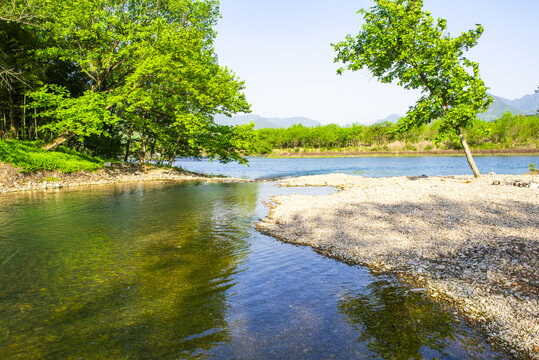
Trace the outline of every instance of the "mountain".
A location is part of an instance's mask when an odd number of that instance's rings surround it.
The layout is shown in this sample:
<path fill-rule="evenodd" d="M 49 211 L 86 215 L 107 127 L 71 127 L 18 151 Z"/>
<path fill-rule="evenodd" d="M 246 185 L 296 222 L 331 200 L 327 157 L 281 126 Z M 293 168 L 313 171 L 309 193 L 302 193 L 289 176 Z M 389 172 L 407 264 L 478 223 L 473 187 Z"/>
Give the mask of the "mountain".
<path fill-rule="evenodd" d="M 520 114 L 524 114 L 524 112 L 517 108 L 511 105 L 511 100 L 489 94 L 493 99 L 493 103 L 489 107 L 486 112 L 478 114 L 478 116 L 481 120 L 488 121 L 493 121 L 501 117 L 504 112 L 510 112 L 515 115 Z"/>
<path fill-rule="evenodd" d="M 241 125 L 250 123 L 252 120 L 255 124 L 255 129 L 268 128 L 287 128 L 293 125 L 298 124 L 308 127 L 313 127 L 321 125 L 319 122 L 305 117 L 277 118 L 265 118 L 255 114 L 246 114 L 244 115 L 238 115 L 230 117 L 223 115 L 218 115 L 214 118 L 216 123 L 222 125 Z"/>
<path fill-rule="evenodd" d="M 539 108 L 539 92 L 536 92 L 533 94 L 526 95 L 521 98 L 516 99 L 512 100 L 508 100 L 510 105 L 522 111 L 527 115 L 532 114 L 536 114 L 536 112 Z"/>
<path fill-rule="evenodd" d="M 523 114 L 524 115 L 534 115 L 539 108 L 539 92 L 524 96 L 520 98 L 512 100 L 490 94 L 489 95 L 493 97 L 493 102 L 487 110 L 487 111 L 478 115 L 479 118 L 484 121 L 493 121 L 501 117 L 504 112 L 509 112 L 515 115 Z M 374 123 L 380 123 L 384 122 L 397 123 L 401 116 L 397 114 L 393 114 L 385 118 L 379 120 Z"/>
<path fill-rule="evenodd" d="M 539 107 L 539 92 L 527 95 L 517 99 L 511 100 L 502 97 L 491 95 L 494 100 L 485 113 L 477 114 L 480 119 L 486 121 L 493 121 L 501 117 L 504 112 L 510 112 L 516 115 L 521 114 L 528 115 L 535 114 Z M 255 114 L 246 114 L 229 117 L 222 115 L 215 116 L 215 123 L 223 125 L 238 125 L 247 124 L 253 121 L 255 124 L 255 129 L 268 128 L 288 128 L 295 124 L 300 124 L 307 127 L 313 127 L 322 125 L 319 122 L 305 117 L 277 118 L 265 118 Z M 379 120 L 374 123 L 380 123 L 384 122 L 397 123 L 402 116 L 398 114 L 392 114 L 385 118 Z"/>
<path fill-rule="evenodd" d="M 380 123 L 387 122 L 391 123 L 396 124 L 398 121 L 402 116 L 398 114 L 392 114 L 387 117 L 376 121 L 375 124 Z"/>
<path fill-rule="evenodd" d="M 504 112 L 510 112 L 513 114 L 520 114 L 529 115 L 536 114 L 537 109 L 539 109 L 539 92 L 533 93 L 535 94 L 526 95 L 521 98 L 510 100 L 505 98 L 492 95 L 494 101 L 485 113 L 478 114 L 479 118 L 486 121 L 492 121 L 501 117 Z"/>

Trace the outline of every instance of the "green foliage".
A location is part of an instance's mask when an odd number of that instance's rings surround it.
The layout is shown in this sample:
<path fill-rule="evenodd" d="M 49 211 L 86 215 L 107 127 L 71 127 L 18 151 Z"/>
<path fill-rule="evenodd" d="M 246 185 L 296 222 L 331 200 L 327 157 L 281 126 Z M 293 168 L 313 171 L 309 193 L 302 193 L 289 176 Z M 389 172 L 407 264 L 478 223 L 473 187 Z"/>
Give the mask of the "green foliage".
<path fill-rule="evenodd" d="M 486 148 L 491 148 L 495 146 L 504 148 L 508 148 L 517 146 L 524 147 L 536 147 L 539 139 L 539 117 L 535 116 L 513 115 L 509 113 L 505 113 L 501 118 L 493 122 L 475 121 L 471 127 L 467 131 L 467 136 L 471 147 Z"/>
<path fill-rule="evenodd" d="M 535 163 L 529 163 L 528 165 L 530 173 L 531 172 L 533 172 L 537 171 L 537 168 Z"/>
<path fill-rule="evenodd" d="M 81 170 L 90 171 L 94 171 L 101 167 L 103 160 L 80 154 L 73 150 L 62 148 L 55 152 L 48 152 L 42 149 L 34 142 L 27 141 L 3 140 L 0 143 L 0 162 L 9 163 L 14 166 L 22 168 L 24 172 L 34 172 L 42 169 L 60 171 L 66 173 L 76 172 Z"/>
<path fill-rule="evenodd" d="M 463 57 L 463 53 L 475 45 L 484 29 L 478 24 L 476 29 L 464 32 L 460 36 L 452 37 L 446 31 L 446 20 L 440 19 L 434 20 L 430 14 L 422 9 L 423 0 L 375 0 L 375 6 L 368 10 L 361 10 L 365 21 L 358 35 L 354 37 L 348 35 L 346 40 L 333 46 L 337 52 L 335 60 L 344 63 L 345 67 L 338 69 L 340 75 L 345 69 L 354 71 L 367 69 L 383 83 L 395 82 L 407 89 L 421 89 L 424 94 L 399 122 L 399 132 L 429 123 L 436 118 L 439 122 L 437 142 L 445 138 L 456 139 L 462 128 L 469 126 L 477 119 L 475 114 L 486 110 L 493 100 L 486 94 L 487 87 L 480 78 L 478 64 Z"/>
<path fill-rule="evenodd" d="M 275 149 L 290 149 L 309 148 L 323 151 L 344 148 L 353 148 L 368 147 L 375 150 L 384 150 L 388 144 L 395 141 L 404 142 L 403 150 L 417 151 L 419 147 L 417 143 L 424 142 L 430 143 L 423 150 L 433 150 L 435 141 L 439 137 L 440 121 L 435 121 L 430 124 L 412 128 L 406 131 L 399 131 L 399 125 L 388 123 L 375 124 L 368 126 L 355 124 L 350 126 L 341 127 L 335 124 L 309 128 L 299 125 L 284 129 L 262 129 L 256 130 L 253 140 L 254 152 L 261 154 L 269 154 Z M 465 133 L 472 148 L 480 149 L 537 148 L 539 144 L 539 117 L 505 114 L 498 121 L 490 122 L 475 120 Z M 437 148 L 454 149 L 462 149 L 461 142 L 449 139 L 444 142 L 437 142 Z"/>
<path fill-rule="evenodd" d="M 41 132 L 49 131 L 53 133 L 55 137 L 63 133 L 67 132 L 76 134 L 80 140 L 94 134 L 101 134 L 105 136 L 110 136 L 110 134 L 103 130 L 105 125 L 113 125 L 118 122 L 118 118 L 108 110 L 107 98 L 104 93 L 87 91 L 81 96 L 74 98 L 70 96 L 68 91 L 63 87 L 56 85 L 45 85 L 38 90 L 28 93 L 28 97 L 33 100 L 29 108 L 36 107 L 40 109 L 37 116 L 41 118 L 46 118 L 54 120 L 49 123 L 40 127 Z"/>
<path fill-rule="evenodd" d="M 27 57 L 45 69 L 45 75 L 37 79 L 34 86 L 17 89 L 16 99 L 11 96 L 4 104 L 0 101 L 0 111 L 9 117 L 9 125 L 0 129 L 0 136 L 16 138 L 39 138 L 47 142 L 62 142 L 95 155 L 119 157 L 122 152 L 127 159 L 134 153 L 141 162 L 150 161 L 158 153 L 160 161 L 178 156 L 206 156 L 224 161 L 239 161 L 245 164 L 250 145 L 251 127 L 233 128 L 215 125 L 213 118 L 217 114 L 231 114 L 250 111 L 244 93 L 244 83 L 238 80 L 232 71 L 219 65 L 212 45 L 216 33 L 213 29 L 219 16 L 217 0 L 176 0 L 166 1 L 144 0 L 78 0 L 74 2 L 55 0 L 41 0 L 38 7 L 32 8 L 32 15 L 36 21 L 26 27 L 36 41 L 24 41 L 26 34 L 21 32 L 21 24 L 17 24 L 16 31 L 21 34 L 20 49 L 6 55 L 11 60 L 22 59 L 22 63 L 28 63 Z M 1 28 L 6 24 L 0 15 L 0 38 L 6 31 Z M 21 68 L 20 73 L 30 74 L 27 70 Z M 32 129 L 25 124 L 32 123 Z"/>

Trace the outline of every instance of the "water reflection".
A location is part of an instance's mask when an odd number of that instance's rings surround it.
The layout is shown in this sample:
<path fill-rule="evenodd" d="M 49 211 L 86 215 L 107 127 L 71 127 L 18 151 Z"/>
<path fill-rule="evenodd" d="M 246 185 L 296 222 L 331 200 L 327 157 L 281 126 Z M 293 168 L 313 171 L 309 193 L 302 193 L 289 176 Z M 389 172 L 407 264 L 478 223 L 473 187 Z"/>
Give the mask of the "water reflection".
<path fill-rule="evenodd" d="M 344 264 L 318 255 L 310 249 L 280 243 L 255 231 L 252 222 L 268 213 L 262 202 L 274 193 L 311 192 L 315 195 L 335 191 L 330 188 L 303 189 L 277 188 L 272 184 L 169 184 L 136 184 L 57 192 L 1 195 L 0 203 L 0 359 L 188 359 L 192 358 L 245 359 L 300 358 L 304 359 L 353 358 L 487 358 L 493 354 L 469 329 L 461 330 L 442 309 L 371 274 L 363 268 Z"/>
<path fill-rule="evenodd" d="M 193 185 L 172 185 L 164 192 L 150 186 L 116 187 L 98 195 L 94 192 L 70 192 L 56 196 L 42 195 L 36 199 L 34 193 L 30 199 L 3 203 L 0 212 L 0 244 L 2 248 L 0 263 L 13 251 L 18 251 L 9 261 L 3 264 L 0 274 L 0 358 L 173 358 L 194 356 L 218 343 L 224 343 L 231 339 L 225 318 L 227 306 L 226 290 L 234 284 L 233 277 L 247 253 L 246 237 L 257 196 L 257 185 L 204 187 Z"/>
<path fill-rule="evenodd" d="M 483 358 L 482 353 L 481 340 L 469 335 L 465 340 L 453 318 L 440 305 L 427 301 L 422 294 L 407 290 L 405 287 L 393 284 L 385 280 L 371 282 L 364 290 L 349 293 L 340 301 L 338 306 L 341 312 L 346 315 L 350 323 L 361 331 L 358 341 L 365 344 L 374 356 L 370 358 L 393 359 L 413 359 L 436 358 L 452 359 L 471 358 Z M 459 345 L 455 343 L 458 339 Z"/>

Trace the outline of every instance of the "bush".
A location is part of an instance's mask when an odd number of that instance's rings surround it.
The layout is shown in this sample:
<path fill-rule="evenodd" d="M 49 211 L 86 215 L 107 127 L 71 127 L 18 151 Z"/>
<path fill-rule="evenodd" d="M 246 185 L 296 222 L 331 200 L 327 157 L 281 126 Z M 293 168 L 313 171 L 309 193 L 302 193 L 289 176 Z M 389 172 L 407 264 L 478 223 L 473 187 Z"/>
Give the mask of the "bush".
<path fill-rule="evenodd" d="M 404 146 L 405 151 L 406 150 L 411 151 L 417 151 L 417 148 L 414 146 L 408 143 Z"/>

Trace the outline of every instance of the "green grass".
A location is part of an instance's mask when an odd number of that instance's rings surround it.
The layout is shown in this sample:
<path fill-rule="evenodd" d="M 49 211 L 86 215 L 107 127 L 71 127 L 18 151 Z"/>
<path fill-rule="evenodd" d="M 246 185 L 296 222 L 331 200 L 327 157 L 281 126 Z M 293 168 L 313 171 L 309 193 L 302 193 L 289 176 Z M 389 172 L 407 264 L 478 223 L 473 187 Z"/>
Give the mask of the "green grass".
<path fill-rule="evenodd" d="M 64 173 L 69 173 L 82 170 L 87 171 L 94 171 L 102 166 L 104 160 L 81 154 L 71 149 L 65 148 L 60 148 L 55 151 L 45 151 L 34 142 L 27 141 L 7 140 L 0 140 L 0 162 L 7 163 L 17 167 L 21 168 L 23 172 L 35 172 L 43 169 L 63 172 Z"/>

